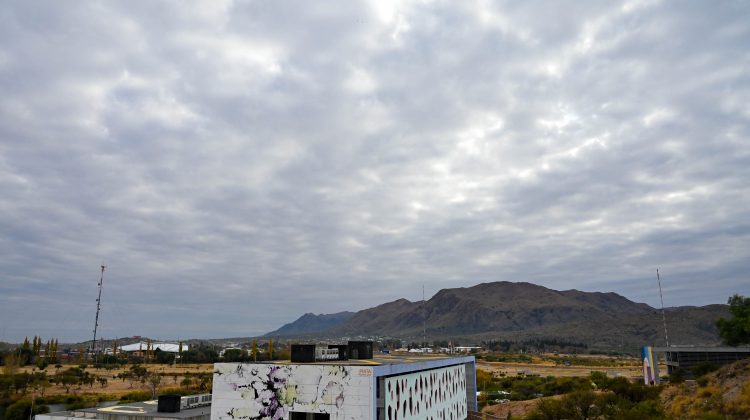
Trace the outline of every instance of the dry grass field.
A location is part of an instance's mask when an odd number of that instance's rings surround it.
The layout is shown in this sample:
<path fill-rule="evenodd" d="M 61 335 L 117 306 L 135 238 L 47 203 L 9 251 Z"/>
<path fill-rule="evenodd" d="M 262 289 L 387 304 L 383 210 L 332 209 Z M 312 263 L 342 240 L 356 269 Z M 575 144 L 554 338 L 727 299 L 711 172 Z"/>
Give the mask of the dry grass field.
<path fill-rule="evenodd" d="M 86 371 L 95 376 L 106 378 L 107 382 L 105 386 L 96 383 L 92 386 L 81 386 L 72 388 L 69 393 L 74 394 L 84 393 L 89 394 L 106 394 L 118 397 L 129 392 L 139 390 L 147 390 L 148 386 L 137 381 L 117 378 L 120 373 L 128 371 L 131 365 L 112 369 L 97 369 L 87 366 Z M 171 365 L 147 364 L 143 366 L 150 371 L 161 374 L 162 378 L 159 387 L 161 389 L 180 387 L 181 383 L 187 374 L 213 373 L 213 364 L 199 364 Z M 45 395 L 66 394 L 65 388 L 58 385 L 45 390 Z M 53 375 L 57 372 L 73 367 L 78 367 L 77 363 L 69 365 L 63 365 L 60 369 L 50 366 L 46 369 L 47 375 Z M 27 372 L 38 371 L 35 366 L 27 366 L 18 370 Z"/>
<path fill-rule="evenodd" d="M 624 376 L 630 378 L 642 376 L 642 371 L 640 365 L 624 366 L 566 366 L 551 364 L 531 363 L 493 362 L 477 361 L 477 368 L 489 371 L 495 374 L 499 374 L 503 373 L 507 376 L 515 376 L 521 373 L 543 376 L 568 377 L 582 377 L 589 376 L 591 372 L 596 371 L 605 372 L 610 376 Z"/>

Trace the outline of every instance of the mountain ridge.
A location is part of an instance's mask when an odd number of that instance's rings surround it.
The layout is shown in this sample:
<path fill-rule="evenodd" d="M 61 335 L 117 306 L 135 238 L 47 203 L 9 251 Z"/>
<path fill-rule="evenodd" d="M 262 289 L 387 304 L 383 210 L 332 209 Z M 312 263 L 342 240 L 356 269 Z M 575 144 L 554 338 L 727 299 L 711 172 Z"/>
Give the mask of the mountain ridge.
<path fill-rule="evenodd" d="M 663 330 L 660 311 L 644 303 L 634 302 L 614 292 L 587 292 L 574 289 L 559 291 L 531 283 L 502 281 L 477 284 L 473 286 L 442 289 L 426 301 L 412 302 L 403 298 L 358 311 L 340 322 L 332 324 L 328 329 L 316 331 L 316 335 L 329 337 L 374 336 L 420 338 L 426 325 L 426 333 L 431 337 L 469 337 L 495 339 L 534 339 L 563 337 L 588 343 L 595 347 L 608 348 L 643 345 L 661 340 Z M 721 316 L 728 316 L 728 306 L 716 304 L 700 307 L 692 306 L 668 308 L 666 312 L 670 330 L 670 341 L 699 345 L 717 344 L 719 340 L 713 321 Z"/>
<path fill-rule="evenodd" d="M 264 335 L 265 337 L 276 336 L 285 336 L 299 334 L 306 334 L 324 331 L 337 325 L 345 321 L 355 314 L 354 312 L 344 311 L 332 314 L 316 314 L 309 312 L 304 314 L 294 321 L 286 324 L 279 328 Z"/>

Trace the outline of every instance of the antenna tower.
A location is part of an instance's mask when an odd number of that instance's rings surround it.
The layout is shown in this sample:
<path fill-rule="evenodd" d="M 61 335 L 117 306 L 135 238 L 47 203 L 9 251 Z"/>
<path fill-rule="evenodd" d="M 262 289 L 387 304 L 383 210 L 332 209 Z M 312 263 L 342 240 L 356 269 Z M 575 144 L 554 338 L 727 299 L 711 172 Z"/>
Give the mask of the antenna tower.
<path fill-rule="evenodd" d="M 427 347 L 426 338 L 426 309 L 425 292 L 424 283 L 422 289 L 423 295 L 423 301 L 422 305 L 423 311 L 423 347 L 425 348 Z"/>
<path fill-rule="evenodd" d="M 659 270 L 657 267 L 656 271 L 658 284 L 660 295 L 661 305 L 662 317 L 664 329 L 666 346 L 669 347 L 669 343 L 667 325 L 666 321 L 664 305 L 661 284 L 660 279 Z"/>
<path fill-rule="evenodd" d="M 101 296 L 103 284 L 103 277 L 106 266 L 101 265 L 101 275 L 100 280 L 98 284 L 98 297 L 96 301 L 97 303 L 96 311 L 95 324 L 93 331 L 93 335 L 92 346 L 91 350 L 93 354 L 95 351 L 95 347 L 99 316 L 100 310 Z"/>

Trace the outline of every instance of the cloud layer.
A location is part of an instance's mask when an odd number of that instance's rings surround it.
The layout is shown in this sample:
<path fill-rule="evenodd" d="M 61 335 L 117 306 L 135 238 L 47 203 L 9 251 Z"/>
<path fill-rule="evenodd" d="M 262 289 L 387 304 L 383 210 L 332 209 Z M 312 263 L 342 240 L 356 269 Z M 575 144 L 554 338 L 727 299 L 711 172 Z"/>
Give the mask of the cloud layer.
<path fill-rule="evenodd" d="M 661 268 L 667 306 L 723 303 L 731 293 L 750 294 L 750 25 L 750 11 L 743 2 L 689 3 L 672 1 L 590 2 L 525 2 L 517 5 L 475 1 L 267 2 L 262 1 L 71 3 L 10 1 L 0 9 L 0 341 L 16 341 L 35 334 L 67 340 L 88 339 L 93 323 L 99 264 L 106 264 L 101 330 L 105 338 L 135 334 L 166 338 L 245 336 L 272 330 L 306 312 L 357 310 L 402 297 L 420 300 L 423 283 L 429 296 L 440 289 L 497 280 L 528 281 L 554 288 L 618 292 L 633 300 L 659 305 L 654 269 Z"/>

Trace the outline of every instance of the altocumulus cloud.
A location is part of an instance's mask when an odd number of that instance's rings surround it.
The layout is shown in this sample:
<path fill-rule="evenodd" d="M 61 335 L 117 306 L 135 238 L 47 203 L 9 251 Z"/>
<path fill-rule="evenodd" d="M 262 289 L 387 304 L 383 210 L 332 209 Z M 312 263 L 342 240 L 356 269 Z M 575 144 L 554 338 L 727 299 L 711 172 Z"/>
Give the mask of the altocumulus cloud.
<path fill-rule="evenodd" d="M 356 310 L 401 297 L 420 299 L 422 283 L 429 292 L 495 280 L 528 281 L 554 288 L 618 292 L 634 300 L 657 305 L 654 269 L 662 267 L 667 305 L 721 303 L 732 293 L 750 293 L 750 148 L 748 142 L 750 111 L 750 13 L 746 2 L 688 2 L 666 1 L 593 2 L 387 1 L 364 2 L 250 1 L 175 2 L 4 2 L 0 14 L 0 341 L 36 334 L 74 340 L 90 337 L 100 262 L 106 264 L 101 333 L 107 337 L 137 334 L 168 338 L 252 335 L 273 329 L 305 312 Z"/>

